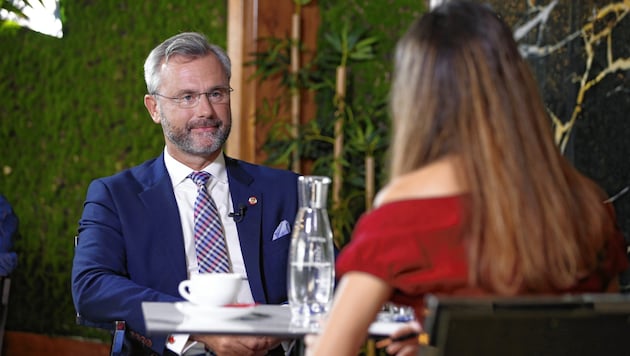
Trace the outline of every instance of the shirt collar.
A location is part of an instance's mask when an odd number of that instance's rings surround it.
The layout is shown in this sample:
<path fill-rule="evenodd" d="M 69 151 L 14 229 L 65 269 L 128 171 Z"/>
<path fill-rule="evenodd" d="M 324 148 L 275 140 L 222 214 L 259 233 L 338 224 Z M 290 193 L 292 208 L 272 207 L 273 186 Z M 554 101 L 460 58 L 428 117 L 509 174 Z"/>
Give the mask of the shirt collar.
<path fill-rule="evenodd" d="M 165 146 L 164 153 L 164 162 L 174 187 L 185 181 L 189 174 L 193 172 L 192 169 L 180 162 L 170 155 Z M 228 182 L 225 159 L 222 151 L 213 162 L 202 169 L 211 174 L 215 180 L 224 183 Z"/>

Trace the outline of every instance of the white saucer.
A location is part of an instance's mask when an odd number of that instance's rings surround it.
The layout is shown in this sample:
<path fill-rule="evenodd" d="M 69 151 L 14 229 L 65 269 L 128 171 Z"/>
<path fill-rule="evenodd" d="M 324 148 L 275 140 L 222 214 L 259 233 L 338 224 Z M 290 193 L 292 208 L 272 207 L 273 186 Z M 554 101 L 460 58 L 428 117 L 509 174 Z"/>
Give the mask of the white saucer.
<path fill-rule="evenodd" d="M 179 311 L 188 316 L 202 317 L 206 318 L 229 319 L 236 318 L 244 316 L 251 312 L 255 308 L 255 304 L 249 304 L 219 307 L 215 306 L 207 306 L 195 304 L 188 302 L 176 302 L 175 306 Z"/>

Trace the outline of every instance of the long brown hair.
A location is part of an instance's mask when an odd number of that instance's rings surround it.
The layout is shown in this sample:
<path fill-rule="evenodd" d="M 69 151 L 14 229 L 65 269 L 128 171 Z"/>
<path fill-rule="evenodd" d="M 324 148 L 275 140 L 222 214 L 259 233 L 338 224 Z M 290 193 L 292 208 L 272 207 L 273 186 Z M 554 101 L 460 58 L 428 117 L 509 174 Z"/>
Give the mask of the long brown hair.
<path fill-rule="evenodd" d="M 598 253 L 614 227 L 603 203 L 604 194 L 597 186 L 578 172 L 560 153 L 552 138 L 550 120 L 528 65 L 520 55 L 510 28 L 486 6 L 467 2 L 448 2 L 416 21 L 398 43 L 391 102 L 394 129 L 391 152 L 391 178 L 410 172 L 449 154 L 456 154 L 462 162 L 458 172 L 464 186 L 469 187 L 472 203 L 468 244 L 471 283 L 502 294 L 554 291 L 570 287 L 581 276 L 596 268 Z"/>

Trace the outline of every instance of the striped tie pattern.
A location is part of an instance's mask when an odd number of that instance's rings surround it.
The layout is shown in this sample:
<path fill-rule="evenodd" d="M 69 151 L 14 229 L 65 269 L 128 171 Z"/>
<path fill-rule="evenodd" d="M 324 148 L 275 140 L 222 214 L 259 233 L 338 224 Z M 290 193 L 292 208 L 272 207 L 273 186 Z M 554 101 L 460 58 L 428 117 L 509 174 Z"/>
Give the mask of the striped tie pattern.
<path fill-rule="evenodd" d="M 225 238 L 218 210 L 214 201 L 211 197 L 207 189 L 207 183 L 211 176 L 208 172 L 201 171 L 191 173 L 188 177 L 193 180 L 198 187 L 198 194 L 194 206 L 194 235 L 199 271 L 201 273 L 230 272 L 230 266 Z"/>

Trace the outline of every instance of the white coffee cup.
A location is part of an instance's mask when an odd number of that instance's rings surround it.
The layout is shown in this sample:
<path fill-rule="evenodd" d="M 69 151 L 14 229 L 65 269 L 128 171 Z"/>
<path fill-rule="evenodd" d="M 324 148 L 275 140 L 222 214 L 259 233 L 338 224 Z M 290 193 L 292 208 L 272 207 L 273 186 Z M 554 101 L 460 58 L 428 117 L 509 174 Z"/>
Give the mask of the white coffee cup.
<path fill-rule="evenodd" d="M 238 293 L 242 284 L 243 276 L 237 273 L 204 273 L 191 275 L 189 279 L 181 281 L 179 285 L 179 292 L 182 297 L 195 304 L 207 306 L 221 306 L 235 302 Z"/>

